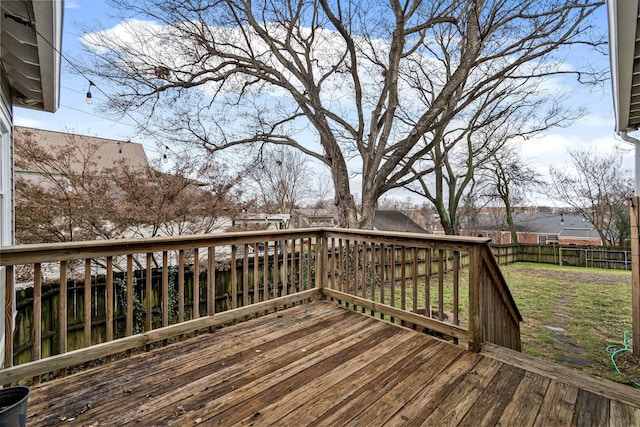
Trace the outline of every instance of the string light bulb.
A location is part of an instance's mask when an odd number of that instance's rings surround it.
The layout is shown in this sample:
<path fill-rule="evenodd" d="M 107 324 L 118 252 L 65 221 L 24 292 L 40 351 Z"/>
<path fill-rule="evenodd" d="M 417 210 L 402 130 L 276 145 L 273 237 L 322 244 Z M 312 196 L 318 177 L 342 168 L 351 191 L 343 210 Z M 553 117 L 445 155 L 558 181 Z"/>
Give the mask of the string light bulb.
<path fill-rule="evenodd" d="M 95 86 L 92 81 L 89 81 L 89 87 L 86 96 L 86 103 L 90 105 L 93 103 L 91 91 L 91 87 L 94 86 Z"/>
<path fill-rule="evenodd" d="M 166 164 L 168 161 L 167 150 L 170 148 L 167 146 L 165 146 L 165 150 L 164 152 L 162 161 Z"/>

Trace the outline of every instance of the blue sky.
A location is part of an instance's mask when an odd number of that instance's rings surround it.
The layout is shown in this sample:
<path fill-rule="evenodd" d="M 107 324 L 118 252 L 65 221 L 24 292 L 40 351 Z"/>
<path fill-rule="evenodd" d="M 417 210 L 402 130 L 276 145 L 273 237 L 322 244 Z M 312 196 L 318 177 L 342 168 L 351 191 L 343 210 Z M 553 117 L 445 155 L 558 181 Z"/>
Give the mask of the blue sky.
<path fill-rule="evenodd" d="M 526 142 L 521 149 L 522 156 L 541 173 L 547 175 L 550 165 L 561 166 L 568 163 L 567 147 L 592 146 L 600 153 L 615 150 L 617 146 L 625 151 L 625 166 L 632 170 L 633 160 L 632 147 L 618 138 L 614 132 L 614 117 L 610 83 L 606 82 L 602 88 L 588 88 L 575 85 L 571 101 L 587 108 L 587 115 L 568 128 L 553 130 L 545 135 Z M 85 101 L 86 93 L 89 86 L 88 79 L 73 73 L 70 64 L 63 59 L 61 83 L 61 100 L 59 109 L 55 114 L 37 112 L 20 108 L 14 110 L 14 121 L 16 125 L 32 127 L 56 131 L 67 131 L 80 134 L 122 140 L 129 140 L 143 144 L 149 158 L 159 158 L 164 154 L 164 147 L 154 140 L 136 134 L 134 121 L 130 117 L 115 118 L 99 110 L 101 95 L 94 87 L 92 92 L 95 103 L 89 106 Z M 80 40 L 83 27 L 95 27 L 111 28 L 119 22 L 113 18 L 113 12 L 104 0 L 65 0 L 63 39 L 63 55 L 73 62 L 82 54 Z M 606 10 L 603 6 L 598 14 L 598 22 L 606 29 Z M 576 66 L 581 61 L 607 61 L 606 58 L 583 58 L 575 58 Z M 537 198 L 536 203 L 551 205 L 556 204 L 543 198 Z M 414 196 L 414 202 L 423 202 Z M 568 78 L 560 84 L 567 84 Z"/>
<path fill-rule="evenodd" d="M 112 17 L 113 12 L 104 0 L 66 0 L 64 12 L 63 41 L 62 53 L 68 60 L 62 59 L 60 106 L 56 113 L 43 113 L 16 107 L 14 121 L 16 125 L 32 127 L 55 131 L 67 131 L 80 134 L 120 140 L 129 140 L 143 144 L 149 158 L 161 157 L 165 150 L 154 140 L 137 136 L 135 130 L 135 122 L 128 117 L 120 118 L 113 117 L 99 110 L 101 95 L 94 87 L 91 91 L 95 102 L 91 105 L 86 104 L 86 93 L 89 87 L 89 80 L 74 73 L 69 61 L 74 62 L 82 55 L 81 44 L 79 39 L 82 35 L 82 28 L 86 26 L 92 27 L 101 26 L 108 28 L 119 22 Z"/>

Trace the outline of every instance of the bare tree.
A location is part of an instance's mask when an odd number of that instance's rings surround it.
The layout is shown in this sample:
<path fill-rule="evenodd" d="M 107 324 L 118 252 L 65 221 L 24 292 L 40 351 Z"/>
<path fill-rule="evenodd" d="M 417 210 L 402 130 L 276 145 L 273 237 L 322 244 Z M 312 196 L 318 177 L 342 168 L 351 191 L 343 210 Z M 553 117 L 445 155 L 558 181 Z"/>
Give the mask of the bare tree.
<path fill-rule="evenodd" d="M 236 180 L 226 174 L 224 167 L 207 165 L 197 167 L 197 163 L 178 160 L 169 172 L 160 171 L 160 164 L 139 171 L 123 164 L 109 170 L 108 175 L 118 190 L 119 195 L 114 220 L 127 230 L 127 234 L 142 237 L 151 237 L 161 235 L 179 235 L 208 233 L 223 226 L 221 219 L 236 212 L 237 208 L 231 200 L 237 200 L 240 194 L 234 185 Z M 198 176 L 197 180 L 188 176 Z"/>
<path fill-rule="evenodd" d="M 314 182 L 313 173 L 303 153 L 286 146 L 280 146 L 272 148 L 265 147 L 261 152 L 250 171 L 251 180 L 259 187 L 259 196 L 264 206 L 270 209 L 274 209 L 279 213 L 291 214 L 294 208 L 298 206 L 303 200 L 311 195 L 312 187 Z"/>
<path fill-rule="evenodd" d="M 371 228 L 377 199 L 390 190 L 407 184 L 413 166 L 440 141 L 425 135 L 442 135 L 442 128 L 483 95 L 508 81 L 571 73 L 584 80 L 590 74 L 569 70 L 555 54 L 564 46 L 603 42 L 590 40 L 589 16 L 604 2 L 557 0 L 534 2 L 527 0 L 506 1 L 454 0 L 439 2 L 416 1 L 371 3 L 357 0 L 334 3 L 323 0 L 278 0 L 270 2 L 221 1 L 206 3 L 196 0 L 116 0 L 116 4 L 136 18 L 146 17 L 154 23 L 128 19 L 112 31 L 93 32 L 84 39 L 95 60 L 86 70 L 112 83 L 113 93 L 108 106 L 118 111 L 143 111 L 157 127 L 184 141 L 199 144 L 213 152 L 238 148 L 247 144 L 272 144 L 293 146 L 330 168 L 341 225 Z M 361 206 L 357 208 L 350 182 L 353 173 L 361 175 Z"/>
<path fill-rule="evenodd" d="M 512 243 L 518 243 L 518 236 L 513 214 L 513 207 L 525 202 L 528 194 L 544 188 L 544 183 L 539 173 L 525 164 L 514 147 L 509 147 L 498 152 L 494 152 L 489 161 L 483 168 L 484 196 L 494 200 L 498 200 L 504 205 L 506 220 L 510 231 Z"/>
<path fill-rule="evenodd" d="M 572 160 L 570 167 L 551 167 L 550 172 L 552 183 L 553 197 L 562 203 L 568 204 L 584 216 L 592 224 L 604 245 L 612 245 L 618 243 L 620 236 L 626 234 L 624 229 L 629 227 L 624 223 L 629 219 L 619 215 L 621 210 L 628 210 L 627 204 L 633 193 L 634 186 L 630 173 L 622 169 L 622 157 L 620 153 L 598 155 L 595 151 L 590 149 L 584 150 L 570 149 L 569 153 Z"/>
<path fill-rule="evenodd" d="M 412 170 L 414 176 L 408 175 L 405 188 L 429 200 L 437 211 L 446 234 L 460 234 L 460 220 L 467 212 L 470 206 L 464 203 L 469 193 L 480 190 L 477 185 L 486 165 L 501 156 L 501 150 L 514 151 L 509 146 L 523 142 L 535 135 L 543 133 L 554 127 L 566 126 L 582 115 L 582 109 L 564 108 L 564 94 L 549 93 L 541 88 L 539 79 L 524 77 L 517 82 L 506 82 L 489 90 L 455 118 L 449 117 L 449 122 L 441 127 L 438 134 L 434 133 L 424 136 L 431 139 L 432 147 L 423 160 L 414 163 Z"/>

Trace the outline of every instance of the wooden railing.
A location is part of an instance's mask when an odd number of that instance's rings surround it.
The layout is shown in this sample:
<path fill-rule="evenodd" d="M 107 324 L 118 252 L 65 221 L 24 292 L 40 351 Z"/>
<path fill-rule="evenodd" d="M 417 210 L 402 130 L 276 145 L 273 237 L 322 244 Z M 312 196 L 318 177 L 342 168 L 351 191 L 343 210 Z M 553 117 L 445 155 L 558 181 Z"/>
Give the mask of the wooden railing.
<path fill-rule="evenodd" d="M 335 230 L 327 229 L 325 233 L 328 247 L 322 294 L 375 315 L 451 338 L 456 342 L 460 340 L 468 343 L 469 349 L 479 351 L 482 343 L 486 341 L 520 351 L 520 332 L 519 323 L 522 319 L 489 246 L 489 239 L 423 235 L 356 230 Z"/>
<path fill-rule="evenodd" d="M 0 385 L 31 377 L 36 384 L 41 375 L 99 359 L 236 321 L 316 298 L 331 298 L 358 310 L 468 344 L 469 349 L 478 352 L 483 340 L 520 350 L 519 323 L 520 315 L 485 239 L 449 237 L 321 228 L 146 239 L 14 246 L 0 249 L 0 265 L 6 267 L 6 331 L 14 330 L 14 286 L 33 286 L 27 325 L 21 333 L 30 335 L 31 360 L 13 367 L 14 342 L 12 334 L 6 334 L 4 369 L 0 371 Z M 57 286 L 57 304 L 43 316 L 43 288 L 54 294 Z"/>

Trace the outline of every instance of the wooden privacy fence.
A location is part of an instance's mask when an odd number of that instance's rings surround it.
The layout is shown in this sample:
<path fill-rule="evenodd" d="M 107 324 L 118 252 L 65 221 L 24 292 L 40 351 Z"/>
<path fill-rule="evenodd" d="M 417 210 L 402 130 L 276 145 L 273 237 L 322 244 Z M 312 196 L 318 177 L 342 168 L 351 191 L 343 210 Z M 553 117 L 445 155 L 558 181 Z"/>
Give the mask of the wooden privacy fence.
<path fill-rule="evenodd" d="M 631 251 L 614 247 L 561 246 L 552 244 L 544 245 L 520 244 L 496 245 L 492 247 L 493 252 L 500 265 L 516 262 L 529 262 L 571 266 L 589 267 L 613 269 L 631 270 Z"/>
<path fill-rule="evenodd" d="M 18 270 L 32 276 L 32 293 L 26 301 L 31 310 L 23 311 L 30 321 L 16 333 L 31 339 L 14 346 L 14 335 L 8 333 L 5 342 L 5 369 L 14 365 L 14 350 L 29 354 L 31 361 L 14 368 L 2 378 L 12 380 L 28 373 L 37 381 L 39 375 L 179 336 L 317 297 L 331 298 L 359 310 L 463 342 L 476 352 L 484 341 L 520 350 L 519 324 L 521 318 L 488 244 L 490 239 L 428 236 L 416 234 L 318 228 L 261 232 L 246 232 L 131 240 L 80 242 L 17 246 L 0 249 L 0 265 L 6 266 L 7 313 L 16 307 L 13 290 Z M 13 316 L 5 317 L 6 331 L 14 329 Z M 46 300 L 52 303 L 44 316 L 43 304 Z"/>

